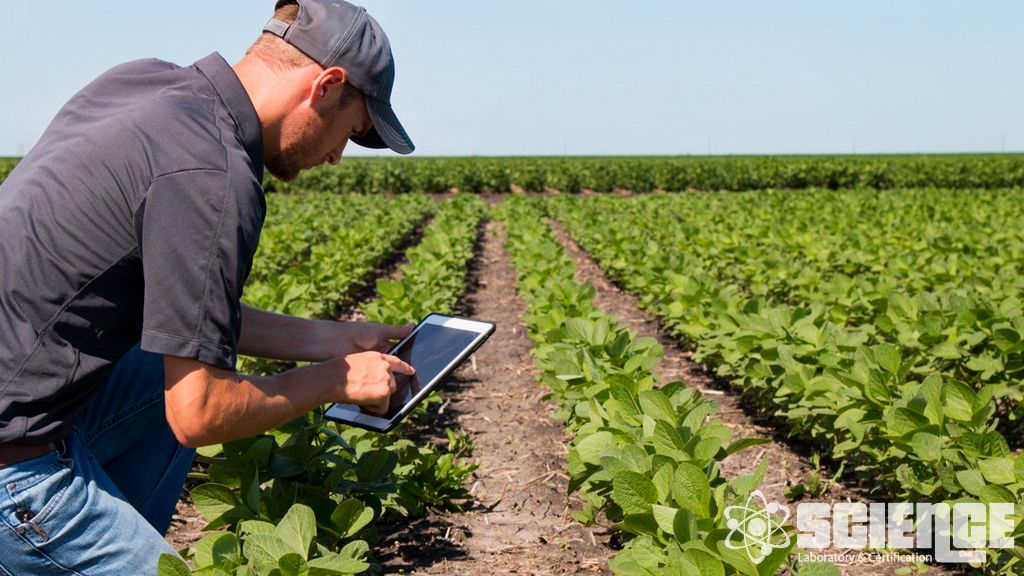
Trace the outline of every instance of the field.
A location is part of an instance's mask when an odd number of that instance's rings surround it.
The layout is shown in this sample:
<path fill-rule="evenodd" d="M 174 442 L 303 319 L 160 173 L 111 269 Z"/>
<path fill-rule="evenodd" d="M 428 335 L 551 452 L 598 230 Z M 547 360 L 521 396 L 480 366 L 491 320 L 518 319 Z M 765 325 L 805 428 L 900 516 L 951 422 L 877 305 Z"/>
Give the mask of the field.
<path fill-rule="evenodd" d="M 268 180 L 268 218 L 244 299 L 255 306 L 308 317 L 403 323 L 437 311 L 497 321 L 498 333 L 398 431 L 383 436 L 323 421 L 320 411 L 256 438 L 201 449 L 169 538 L 189 563 L 165 557 L 161 574 L 339 574 L 374 573 L 485 574 L 760 575 L 1024 573 L 1024 424 L 1024 156 L 1016 155 L 818 157 L 364 159 L 310 172 L 292 184 Z M 907 561 L 876 563 L 838 545 L 798 549 L 792 517 L 765 541 L 738 547 L 732 507 L 747 506 L 754 491 L 795 512 L 797 503 L 1007 503 L 1013 506 L 1007 531 L 1017 546 L 991 547 L 973 565 Z M 245 358 L 241 370 L 269 374 L 288 365 Z"/>

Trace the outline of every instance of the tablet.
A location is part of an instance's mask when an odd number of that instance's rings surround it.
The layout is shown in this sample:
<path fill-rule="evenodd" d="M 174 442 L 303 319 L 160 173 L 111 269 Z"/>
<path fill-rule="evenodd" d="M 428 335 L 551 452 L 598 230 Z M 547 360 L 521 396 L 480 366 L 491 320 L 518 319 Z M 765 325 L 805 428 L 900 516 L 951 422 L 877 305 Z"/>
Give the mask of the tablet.
<path fill-rule="evenodd" d="M 416 326 L 410 334 L 395 345 L 388 353 L 398 357 L 414 367 L 416 374 L 412 376 L 394 373 L 398 390 L 392 395 L 388 411 L 384 414 L 374 414 L 357 405 L 341 403 L 334 403 L 324 415 L 329 419 L 380 432 L 390 431 L 421 401 L 479 347 L 493 332 L 496 326 L 492 323 L 432 313 Z"/>

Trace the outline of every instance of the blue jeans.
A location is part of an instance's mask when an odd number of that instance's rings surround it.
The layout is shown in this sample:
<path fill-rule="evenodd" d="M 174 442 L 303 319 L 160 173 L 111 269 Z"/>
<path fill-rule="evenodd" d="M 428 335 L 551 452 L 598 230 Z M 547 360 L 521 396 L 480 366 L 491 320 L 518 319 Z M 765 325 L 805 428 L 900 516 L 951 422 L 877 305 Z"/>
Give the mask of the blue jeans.
<path fill-rule="evenodd" d="M 163 540 L 196 450 L 180 446 L 167 424 L 164 409 L 162 356 L 144 352 L 136 346 L 118 362 L 107 381 L 78 420 L 71 435 L 58 443 L 58 449 L 42 456 L 0 468 L 0 576 L 59 575 L 105 576 L 155 574 L 159 554 L 176 552 Z"/>

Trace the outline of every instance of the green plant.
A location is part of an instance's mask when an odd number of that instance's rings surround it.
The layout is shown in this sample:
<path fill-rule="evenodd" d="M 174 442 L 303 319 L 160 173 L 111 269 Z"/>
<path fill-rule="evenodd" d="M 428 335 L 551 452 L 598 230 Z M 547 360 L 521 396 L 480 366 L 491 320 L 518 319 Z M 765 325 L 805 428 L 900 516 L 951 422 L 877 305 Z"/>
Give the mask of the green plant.
<path fill-rule="evenodd" d="M 249 520 L 238 524 L 238 533 L 224 532 L 210 534 L 198 542 L 193 550 L 192 559 L 197 568 L 194 572 L 180 557 L 165 554 L 159 559 L 158 572 L 161 576 L 179 576 L 193 574 L 211 575 L 322 576 L 358 574 L 370 567 L 365 560 L 368 550 L 367 542 L 354 539 L 335 553 L 317 542 L 317 520 L 312 509 L 301 504 L 294 504 L 277 525 L 259 520 Z M 353 535 L 373 518 L 372 511 L 356 500 L 352 499 L 340 503 L 331 516 L 331 527 L 339 533 Z"/>
<path fill-rule="evenodd" d="M 1018 379 L 1024 367 L 1020 290 L 1024 275 L 1007 257 L 1024 245 L 1024 237 L 1004 219 L 1015 220 L 1021 191 L 994 191 L 969 195 L 924 190 L 882 194 L 871 191 L 780 193 L 708 196 L 653 196 L 627 200 L 610 197 L 557 199 L 556 211 L 578 241 L 677 336 L 696 347 L 697 356 L 762 409 L 786 422 L 790 432 L 810 441 L 880 493 L 911 501 L 952 501 L 1011 502 L 1019 507 L 1024 478 L 1024 457 L 1014 454 L 1000 431 L 1001 413 L 1014 416 L 1022 391 Z M 989 571 L 1015 571 L 1024 548 L 1011 553 L 991 550 Z M 957 280 L 950 267 L 958 260 L 970 264 L 972 282 Z M 1024 534 L 1024 515 L 1017 513 L 1015 535 Z M 915 252 L 887 252 L 887 244 L 913 248 Z M 862 218 L 870 223 L 864 230 L 844 220 Z M 988 229 L 1000 239 L 990 244 Z"/>

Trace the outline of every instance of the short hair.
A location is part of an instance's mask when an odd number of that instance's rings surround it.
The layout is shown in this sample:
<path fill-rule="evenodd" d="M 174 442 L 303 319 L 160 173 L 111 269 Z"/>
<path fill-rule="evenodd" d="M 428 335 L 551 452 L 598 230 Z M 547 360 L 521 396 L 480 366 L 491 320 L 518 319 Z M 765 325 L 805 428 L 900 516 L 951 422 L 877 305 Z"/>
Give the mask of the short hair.
<path fill-rule="evenodd" d="M 281 72 L 310 65 L 311 63 L 318 64 L 313 59 L 278 36 L 268 32 L 263 32 L 257 40 L 251 45 L 245 54 L 252 54 L 258 57 L 274 70 Z M 284 0 L 278 2 L 274 13 L 273 18 L 290 24 L 298 18 L 299 8 L 297 0 Z M 349 82 L 342 96 L 339 108 L 344 109 L 358 97 L 362 96 L 362 92 Z"/>
<path fill-rule="evenodd" d="M 263 32 L 260 36 L 250 47 L 246 53 L 255 55 L 265 62 L 272 68 L 278 71 L 285 71 L 295 68 L 307 66 L 315 61 L 305 54 L 281 38 L 269 32 Z M 299 10 L 298 2 L 291 2 L 285 3 L 279 2 L 272 18 L 291 24 L 297 19 Z"/>

